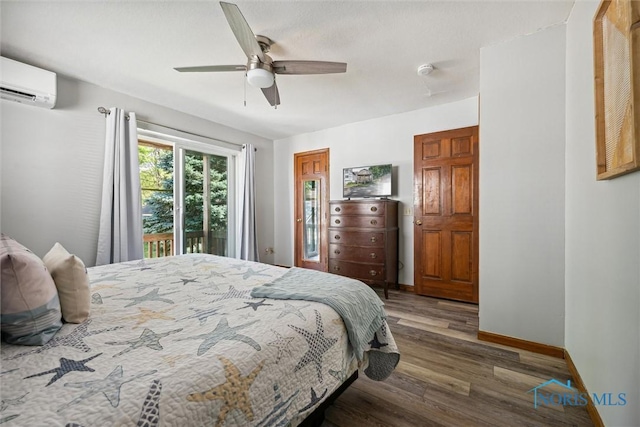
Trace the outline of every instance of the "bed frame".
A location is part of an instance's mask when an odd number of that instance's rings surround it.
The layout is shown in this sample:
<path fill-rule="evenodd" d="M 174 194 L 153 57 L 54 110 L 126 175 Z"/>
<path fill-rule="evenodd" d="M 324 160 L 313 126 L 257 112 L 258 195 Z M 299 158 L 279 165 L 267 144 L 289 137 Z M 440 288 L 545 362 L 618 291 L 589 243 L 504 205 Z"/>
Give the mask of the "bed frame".
<path fill-rule="evenodd" d="M 358 371 L 356 370 L 352 375 L 308 416 L 300 425 L 300 427 L 320 427 L 324 420 L 324 412 L 358 377 Z"/>

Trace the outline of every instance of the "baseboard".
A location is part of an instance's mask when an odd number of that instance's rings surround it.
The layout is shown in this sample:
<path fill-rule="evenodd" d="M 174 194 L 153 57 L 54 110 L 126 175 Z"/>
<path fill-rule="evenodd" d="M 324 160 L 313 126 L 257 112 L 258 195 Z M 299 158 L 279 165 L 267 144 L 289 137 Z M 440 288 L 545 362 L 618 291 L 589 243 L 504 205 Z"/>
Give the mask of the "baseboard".
<path fill-rule="evenodd" d="M 587 396 L 588 401 L 586 409 L 595 427 L 604 427 L 604 424 L 590 395 L 587 390 L 585 385 L 577 369 L 570 356 L 568 351 L 564 348 L 564 357 L 566 361 L 568 369 L 573 379 L 573 382 L 575 386 L 579 391 Z"/>
<path fill-rule="evenodd" d="M 399 290 L 409 292 L 414 293 L 414 286 L 410 285 L 400 284 L 398 285 L 399 289 Z"/>
<path fill-rule="evenodd" d="M 482 341 L 486 341 L 521 349 L 562 359 L 565 355 L 565 350 L 562 348 L 512 337 L 483 331 L 478 331 L 477 338 Z"/>
<path fill-rule="evenodd" d="M 482 341 L 486 341 L 521 349 L 554 357 L 565 359 L 568 370 L 572 376 L 574 385 L 579 391 L 587 396 L 588 402 L 586 408 L 591 420 L 595 427 L 604 427 L 604 424 L 590 395 L 580 375 L 567 350 L 562 348 L 502 335 L 483 331 L 478 331 L 478 339 Z"/>

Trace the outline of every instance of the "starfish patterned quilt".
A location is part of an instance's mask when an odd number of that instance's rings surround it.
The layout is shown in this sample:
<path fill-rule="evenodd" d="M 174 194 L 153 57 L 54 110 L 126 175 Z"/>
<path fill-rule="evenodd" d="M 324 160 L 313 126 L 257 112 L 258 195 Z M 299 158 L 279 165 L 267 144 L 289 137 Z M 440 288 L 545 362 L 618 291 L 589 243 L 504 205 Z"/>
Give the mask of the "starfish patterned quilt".
<path fill-rule="evenodd" d="M 342 318 L 328 306 L 317 302 L 252 298 L 250 294 L 253 288 L 281 277 L 288 269 L 216 256 L 194 254 L 89 268 L 92 296 L 91 317 L 82 324 L 65 324 L 52 340 L 40 347 L 17 346 L 2 343 L 0 375 L 0 423 L 9 426 L 35 425 L 84 426 L 296 426 L 348 378 L 358 367 Z M 385 323 L 370 345 L 382 351 L 397 352 L 397 347 Z"/>

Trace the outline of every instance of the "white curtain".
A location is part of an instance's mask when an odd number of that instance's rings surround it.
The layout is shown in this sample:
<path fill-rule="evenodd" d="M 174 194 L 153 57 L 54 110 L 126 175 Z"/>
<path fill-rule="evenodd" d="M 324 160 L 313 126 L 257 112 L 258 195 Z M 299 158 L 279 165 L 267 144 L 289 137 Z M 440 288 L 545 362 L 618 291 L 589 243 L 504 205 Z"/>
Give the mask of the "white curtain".
<path fill-rule="evenodd" d="M 111 108 L 110 113 L 106 119 L 105 157 L 103 179 L 102 202 L 96 264 L 101 265 L 138 259 L 143 259 L 143 241 L 140 183 L 138 153 L 137 128 L 135 113 L 129 113 L 128 118 L 123 110 L 116 108 Z"/>
<path fill-rule="evenodd" d="M 240 241 L 238 245 L 239 250 L 238 257 L 241 259 L 258 262 L 259 260 L 256 225 L 255 186 L 255 150 L 252 144 L 245 144 L 243 147 L 243 156 L 241 180 L 240 217 Z"/>

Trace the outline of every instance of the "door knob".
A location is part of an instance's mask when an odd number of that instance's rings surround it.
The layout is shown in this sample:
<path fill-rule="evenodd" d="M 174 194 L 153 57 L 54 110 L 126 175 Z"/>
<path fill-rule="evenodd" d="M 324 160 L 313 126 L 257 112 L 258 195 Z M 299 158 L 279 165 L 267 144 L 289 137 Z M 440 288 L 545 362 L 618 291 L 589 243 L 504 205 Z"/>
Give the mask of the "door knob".
<path fill-rule="evenodd" d="M 415 224 L 420 226 L 421 224 L 422 226 L 422 221 L 418 219 L 418 220 L 415 221 Z"/>
<path fill-rule="evenodd" d="M 299 218 L 295 221 L 300 222 L 302 222 L 302 220 L 303 219 Z"/>

